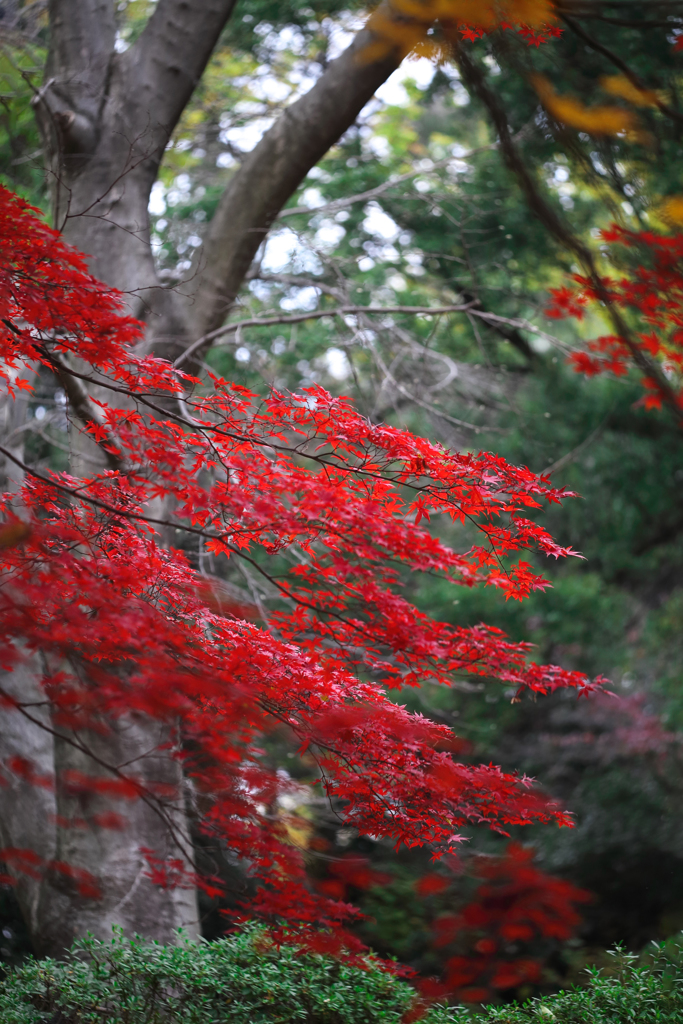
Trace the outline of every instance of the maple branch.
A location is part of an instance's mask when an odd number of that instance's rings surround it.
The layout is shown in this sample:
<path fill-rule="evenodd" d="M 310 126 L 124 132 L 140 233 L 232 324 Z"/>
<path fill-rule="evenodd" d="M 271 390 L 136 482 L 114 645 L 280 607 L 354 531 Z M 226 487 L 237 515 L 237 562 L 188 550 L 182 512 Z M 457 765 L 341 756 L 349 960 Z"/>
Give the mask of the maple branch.
<path fill-rule="evenodd" d="M 424 401 L 403 385 L 394 375 L 386 364 L 376 346 L 372 344 L 371 349 L 372 355 L 380 371 L 384 374 L 385 382 L 388 381 L 403 397 L 434 415 L 453 425 L 470 430 L 477 434 L 483 430 L 482 426 L 463 421 L 440 410 L 432 403 Z M 449 367 L 447 378 L 448 384 L 457 375 L 458 369 L 450 358 L 440 353 L 431 353 L 426 347 L 413 342 L 411 346 L 429 355 L 436 355 L 444 360 Z M 380 390 L 385 385 L 383 381 Z"/>
<path fill-rule="evenodd" d="M 600 303 L 604 305 L 615 332 L 626 347 L 638 369 L 655 382 L 670 411 L 675 414 L 677 425 L 682 429 L 680 405 L 677 394 L 660 365 L 645 354 L 620 312 L 615 305 L 597 270 L 592 252 L 588 249 L 547 201 L 514 143 L 505 112 L 494 93 L 489 87 L 483 73 L 462 45 L 454 43 L 458 66 L 464 83 L 487 108 L 498 134 L 505 163 L 518 179 L 531 210 L 558 242 L 577 257 Z"/>
<path fill-rule="evenodd" d="M 317 277 L 283 273 L 267 272 L 262 272 L 258 266 L 254 266 L 249 271 L 246 280 L 258 280 L 266 282 L 274 282 L 301 288 L 312 287 L 324 294 L 329 295 L 339 302 L 344 302 L 348 297 L 346 291 L 341 288 L 330 285 Z"/>
<path fill-rule="evenodd" d="M 604 0 L 556 0 L 555 6 L 561 17 L 566 13 L 578 18 L 597 20 L 609 24 L 640 29 L 664 27 L 669 29 L 676 26 L 675 14 L 669 14 L 666 20 L 647 18 L 636 20 L 605 15 L 605 8 L 611 8 L 628 11 L 629 6 L 641 11 L 643 7 L 641 0 L 636 0 L 632 3 L 627 0 L 615 0 L 611 3 Z M 648 0 L 648 11 L 659 12 L 663 15 L 669 12 L 681 12 L 681 0 Z M 680 14 L 678 21 L 682 20 Z"/>
<path fill-rule="evenodd" d="M 70 369 L 69 373 L 85 381 L 139 401 L 152 411 L 183 425 L 190 424 L 205 436 L 212 433 L 219 437 L 225 437 L 242 442 L 246 441 L 270 450 L 308 459 L 325 468 L 339 469 L 339 463 L 304 449 L 303 445 L 295 446 L 275 443 L 273 439 L 263 440 L 247 435 L 238 435 L 233 432 L 223 430 L 218 426 L 210 426 L 190 418 L 188 414 L 179 415 L 151 400 L 141 392 L 132 393 L 129 389 L 114 385 L 104 379 L 99 380 Z M 201 536 L 216 539 L 218 535 L 208 534 L 200 530 L 170 521 L 146 517 L 142 515 L 117 510 L 83 495 L 83 499 L 108 511 L 164 526 L 176 527 Z M 78 493 L 76 489 L 69 489 L 30 469 L 10 453 L 9 458 L 18 466 L 24 468 L 38 479 L 57 487 L 66 493 L 73 495 Z M 349 472 L 356 475 L 386 481 L 391 475 L 372 471 L 362 466 L 354 466 Z M 402 485 L 418 494 L 429 490 L 429 485 L 417 485 L 403 479 Z M 4 448 L 0 446 L 0 452 L 5 452 Z"/>
<path fill-rule="evenodd" d="M 0 452 L 31 476 L 66 494 L 111 514 L 117 517 L 174 529 L 210 540 L 219 540 L 233 554 L 247 562 L 263 577 L 269 581 L 284 597 L 313 612 L 319 613 L 323 610 L 294 592 L 274 576 L 266 571 L 260 563 L 237 545 L 230 542 L 226 536 L 178 521 L 151 516 L 128 509 L 117 508 L 85 493 L 83 488 L 69 487 L 45 476 L 25 463 L 12 453 L 0 445 Z M 375 639 L 367 629 L 361 627 L 360 620 L 354 620 L 355 628 L 366 636 L 372 645 Z M 329 617 L 343 623 L 348 621 L 341 613 L 328 609 L 323 609 Z M 494 555 L 502 571 L 507 573 L 498 552 L 494 550 Z M 477 528 L 480 528 L 471 515 L 464 513 L 465 517 Z M 376 473 L 364 473 L 372 478 L 387 479 Z M 324 461 L 313 456 L 309 456 L 324 465 Z M 417 491 L 426 489 L 414 486 L 411 488 Z M 412 486 L 404 482 L 404 486 Z M 232 530 L 232 535 L 238 531 Z"/>
<path fill-rule="evenodd" d="M 79 742 L 71 736 L 65 733 L 61 733 L 43 721 L 27 712 L 26 707 L 37 706 L 36 702 L 25 704 L 16 700 L 0 686 L 0 692 L 9 705 L 13 707 L 35 726 L 77 750 L 102 768 L 110 772 L 122 781 L 133 783 L 138 791 L 138 796 L 163 822 L 168 829 L 173 841 L 194 869 L 198 870 L 192 853 L 188 851 L 182 839 L 178 837 L 178 829 L 163 809 L 161 798 L 148 791 L 140 781 L 125 774 L 116 766 L 109 763 L 93 752 L 91 748 Z"/>
<path fill-rule="evenodd" d="M 541 471 L 541 475 L 548 476 L 556 472 L 571 463 L 595 441 L 604 431 L 610 415 L 609 413 L 596 428 L 581 442 L 563 456 L 556 460 Z"/>
<path fill-rule="evenodd" d="M 654 90 L 649 89 L 636 73 L 616 54 L 591 36 L 572 18 L 564 12 L 559 15 L 567 26 L 592 49 L 606 58 L 620 70 L 636 89 L 648 93 L 659 110 L 671 119 L 683 124 L 683 115 L 667 104 L 662 101 Z"/>
<path fill-rule="evenodd" d="M 66 363 L 42 347 L 40 352 L 52 368 L 55 375 L 64 389 L 73 411 L 83 424 L 95 428 L 88 436 L 101 448 L 110 469 L 121 470 L 125 469 L 125 463 L 118 451 L 105 418 L 101 410 L 93 401 L 79 378 Z M 103 432 L 108 440 L 101 439 Z"/>
<path fill-rule="evenodd" d="M 570 348 L 558 338 L 539 328 L 525 318 L 510 318 L 486 311 L 473 308 L 468 311 L 468 316 L 473 316 L 481 319 L 488 323 L 494 328 L 498 325 L 508 326 L 517 330 L 525 330 L 546 341 L 565 352 L 569 352 Z M 506 332 L 503 336 L 511 340 Z M 518 345 L 517 341 L 512 343 Z"/>

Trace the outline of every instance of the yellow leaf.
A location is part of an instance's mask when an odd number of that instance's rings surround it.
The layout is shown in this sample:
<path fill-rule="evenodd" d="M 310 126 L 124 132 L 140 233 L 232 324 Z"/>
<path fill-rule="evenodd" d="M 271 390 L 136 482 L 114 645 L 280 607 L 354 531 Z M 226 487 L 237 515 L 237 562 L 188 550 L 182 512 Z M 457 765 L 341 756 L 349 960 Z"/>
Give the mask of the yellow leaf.
<path fill-rule="evenodd" d="M 621 75 L 603 76 L 599 81 L 603 89 L 610 94 L 621 98 L 637 106 L 658 106 L 658 95 L 652 90 L 641 89 L 625 76 Z"/>
<path fill-rule="evenodd" d="M 397 14 L 419 21 L 425 24 L 431 24 L 438 20 L 470 25 L 489 30 L 504 22 L 508 22 L 538 27 L 556 20 L 554 4 L 549 0 L 423 0 L 393 0 L 392 7 Z"/>
<path fill-rule="evenodd" d="M 508 20 L 516 24 L 525 25 L 536 28 L 553 23 L 556 19 L 555 12 L 555 5 L 549 0 L 508 0 L 507 4 L 501 5 L 506 15 L 500 20 Z"/>
<path fill-rule="evenodd" d="M 624 133 L 638 133 L 639 123 L 636 115 L 632 112 L 616 106 L 601 106 L 587 107 L 576 98 L 567 96 L 558 96 L 552 85 L 543 75 L 533 75 L 531 81 L 545 108 L 559 122 L 577 130 L 594 135 L 618 135 Z"/>
<path fill-rule="evenodd" d="M 424 40 L 425 26 L 415 21 L 404 21 L 389 17 L 384 10 L 379 9 L 373 13 L 368 21 L 367 26 L 378 38 L 363 49 L 363 60 L 367 62 L 378 60 L 387 55 L 393 50 L 398 49 L 402 57 L 411 52 L 417 44 Z"/>
<path fill-rule="evenodd" d="M 442 21 L 453 22 L 475 26 L 487 30 L 493 29 L 499 21 L 495 4 L 486 2 L 485 0 L 443 0 L 439 5 L 438 19 Z"/>
<path fill-rule="evenodd" d="M 660 207 L 658 211 L 664 220 L 676 225 L 683 225 L 683 196 L 679 195 L 675 195 L 666 198 Z"/>
<path fill-rule="evenodd" d="M 448 43 L 428 38 L 422 40 L 417 43 L 409 55 L 409 59 L 419 59 L 424 57 L 440 64 L 446 61 L 451 54 L 451 49 Z"/>
<path fill-rule="evenodd" d="M 284 834 L 283 839 L 290 844 L 300 849 L 307 849 L 314 832 L 313 824 L 300 814 L 289 814 L 287 815 L 279 815 L 280 823 L 284 830 Z"/>

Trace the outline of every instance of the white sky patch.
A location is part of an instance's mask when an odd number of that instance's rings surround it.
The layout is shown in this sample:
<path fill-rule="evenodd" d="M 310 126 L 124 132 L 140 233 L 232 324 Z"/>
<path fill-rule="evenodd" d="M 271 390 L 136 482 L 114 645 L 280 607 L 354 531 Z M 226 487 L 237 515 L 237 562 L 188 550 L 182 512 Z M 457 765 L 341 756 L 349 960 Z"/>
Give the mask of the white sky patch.
<path fill-rule="evenodd" d="M 320 181 L 324 183 L 328 183 L 332 180 L 332 176 L 318 166 L 313 166 L 307 175 L 307 178 Z"/>
<path fill-rule="evenodd" d="M 342 350 L 336 347 L 331 347 L 324 353 L 323 360 L 326 369 L 330 376 L 337 380 L 343 380 L 349 377 L 351 373 L 351 367 L 346 353 Z"/>
<path fill-rule="evenodd" d="M 345 227 L 331 220 L 325 219 L 321 224 L 316 233 L 315 238 L 315 243 L 316 247 L 326 250 L 334 250 L 346 233 Z"/>
<path fill-rule="evenodd" d="M 312 310 L 316 308 L 318 301 L 318 290 L 313 286 L 294 290 L 286 297 L 280 301 L 281 308 L 285 310 Z"/>
<path fill-rule="evenodd" d="M 387 280 L 387 285 L 395 291 L 402 291 L 406 289 L 407 285 L 406 279 L 399 274 L 392 274 Z"/>
<path fill-rule="evenodd" d="M 272 272 L 278 272 L 284 270 L 290 263 L 300 247 L 300 243 L 294 232 L 286 228 L 273 233 L 267 240 L 263 260 L 261 265 L 264 270 Z"/>
<path fill-rule="evenodd" d="M 312 209 L 324 205 L 325 200 L 319 188 L 315 187 L 310 187 L 305 189 L 301 196 L 301 205 L 306 206 Z"/>
<path fill-rule="evenodd" d="M 216 166 L 225 169 L 229 168 L 233 166 L 237 163 L 236 159 L 229 153 L 220 153 L 216 159 Z"/>
<path fill-rule="evenodd" d="M 274 122 L 274 118 L 266 117 L 260 117 L 242 126 L 236 126 L 225 130 L 220 133 L 220 139 L 225 143 L 230 142 L 243 151 L 248 152 L 255 147 Z"/>
<path fill-rule="evenodd" d="M 405 255 L 406 264 L 407 262 L 413 275 L 421 275 L 425 273 L 424 267 L 422 265 L 422 255 L 419 253 L 409 253 Z"/>
<path fill-rule="evenodd" d="M 263 104 L 252 99 L 243 99 L 236 102 L 233 107 L 233 112 L 237 114 L 260 114 L 263 110 Z M 230 114 L 221 116 L 220 125 L 222 129 L 230 128 L 232 124 L 233 116 Z M 244 82 L 244 87 L 251 86 L 253 80 L 249 80 Z"/>
<path fill-rule="evenodd" d="M 189 174 L 182 173 L 174 178 L 173 187 L 166 192 L 165 197 L 167 206 L 172 207 L 187 199 L 191 192 L 192 184 Z"/>
<path fill-rule="evenodd" d="M 148 208 L 149 212 L 151 216 L 162 216 L 166 211 L 165 188 L 161 181 L 156 181 L 152 187 Z"/>
<path fill-rule="evenodd" d="M 281 52 L 286 51 L 296 53 L 300 53 L 303 49 L 305 45 L 305 38 L 302 32 L 298 28 L 291 26 L 286 26 L 280 30 L 275 38 L 271 37 L 268 40 L 269 45 Z"/>
<path fill-rule="evenodd" d="M 289 97 L 291 93 L 291 87 L 286 83 L 270 75 L 251 80 L 251 91 L 258 99 L 265 100 L 274 103 L 280 103 Z"/>
<path fill-rule="evenodd" d="M 385 103 L 392 106 L 406 106 L 409 102 L 408 94 L 403 84 L 406 80 L 413 80 L 420 90 L 425 90 L 431 83 L 436 69 L 434 64 L 427 58 L 420 58 L 416 60 L 404 61 L 400 66 L 374 94 Z"/>
<path fill-rule="evenodd" d="M 258 280 L 254 280 L 248 283 L 248 290 L 257 297 L 260 301 L 267 302 L 271 299 L 272 289 L 268 283 Z"/>
<path fill-rule="evenodd" d="M 370 234 L 388 241 L 393 241 L 400 234 L 400 229 L 392 218 L 382 210 L 378 203 L 372 202 L 367 204 L 364 211 L 366 215 L 363 225 L 364 230 Z"/>
<path fill-rule="evenodd" d="M 391 148 L 387 138 L 383 136 L 375 135 L 369 139 L 366 145 L 368 150 L 380 160 L 387 158 L 391 152 Z"/>
<path fill-rule="evenodd" d="M 302 245 L 300 239 L 291 229 L 283 228 L 273 233 L 267 240 L 261 265 L 264 270 L 275 273 L 280 272 L 291 266 L 296 272 L 318 274 L 322 272 L 320 261 L 314 252 Z"/>
<path fill-rule="evenodd" d="M 328 60 L 334 60 L 345 50 L 350 46 L 356 34 L 363 26 L 365 19 L 353 14 L 348 14 L 336 21 L 326 20 L 323 24 L 323 28 L 328 32 Z"/>

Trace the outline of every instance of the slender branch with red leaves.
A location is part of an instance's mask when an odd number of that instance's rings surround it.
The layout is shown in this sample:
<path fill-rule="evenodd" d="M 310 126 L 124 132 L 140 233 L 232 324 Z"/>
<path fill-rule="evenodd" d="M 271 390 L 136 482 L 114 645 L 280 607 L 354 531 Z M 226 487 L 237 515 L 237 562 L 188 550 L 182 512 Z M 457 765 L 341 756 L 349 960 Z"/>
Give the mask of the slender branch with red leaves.
<path fill-rule="evenodd" d="M 622 378 L 634 367 L 642 374 L 641 383 L 645 392 L 642 401 L 646 409 L 669 407 L 680 424 L 683 407 L 683 234 L 666 235 L 650 231 L 635 232 L 613 224 L 610 229 L 601 233 L 607 256 L 622 272 L 619 276 L 574 276 L 573 285 L 552 290 L 552 301 L 546 315 L 557 319 L 571 317 L 582 321 L 589 310 L 617 312 L 617 319 L 611 325 L 623 328 L 589 341 L 583 349 L 572 354 L 570 361 L 576 371 L 589 376 L 607 372 Z"/>
<path fill-rule="evenodd" d="M 400 592 L 405 574 L 424 573 L 448 579 L 455 586 L 493 586 L 517 600 L 549 584 L 523 557 L 531 549 L 556 558 L 569 555 L 532 516 L 569 495 L 527 469 L 512 466 L 492 453 L 456 453 L 400 429 L 367 421 L 345 400 L 314 387 L 301 394 L 256 394 L 216 376 L 201 382 L 150 356 L 136 354 L 144 327 L 123 314 L 123 299 L 87 274 L 84 258 L 69 248 L 19 198 L 0 190 L 0 375 L 9 394 L 26 387 L 21 367 L 40 364 L 65 384 L 71 416 L 102 451 L 102 470 L 86 477 L 35 468 L 3 450 L 26 473 L 22 491 L 3 496 L 0 536 L 0 660 L 6 672 L 39 655 L 41 688 L 55 734 L 77 746 L 80 736 L 105 734 L 111 723 L 130 713 L 157 721 L 183 738 L 175 753 L 203 801 L 202 828 L 244 859 L 258 884 L 255 898 L 240 912 L 283 923 L 318 948 L 361 948 L 344 926 L 354 919 L 354 907 L 307 884 L 304 859 L 273 807 L 296 786 L 286 773 L 271 768 L 262 748 L 265 736 L 286 731 L 311 767 L 311 781 L 357 831 L 411 847 L 427 845 L 437 859 L 456 850 L 461 827 L 475 822 L 503 832 L 512 825 L 571 820 L 525 777 L 456 760 L 461 744 L 451 731 L 392 702 L 386 690 L 432 682 L 449 685 L 465 676 L 493 678 L 521 692 L 547 693 L 566 686 L 586 695 L 602 685 L 579 673 L 530 661 L 531 646 L 484 624 L 469 629 L 433 621 Z M 99 770 L 56 780 L 26 761 L 1 766 L 39 787 L 64 785 L 108 798 L 148 801 L 163 816 L 176 794 L 154 790 L 129 766 L 104 763 L 93 745 L 85 751 Z M 273 594 L 268 614 L 218 599 L 219 585 L 193 568 L 185 553 L 163 543 L 161 536 L 199 541 L 219 560 L 242 560 Z M 479 542 L 457 552 L 436 539 L 422 521 L 444 518 L 478 531 Z M 215 892 L 213 880 L 184 877 L 183 860 L 165 861 L 147 849 L 150 876 L 161 885 L 198 883 Z M 45 870 L 29 849 L 0 851 L 12 874 Z M 0 700 L 38 723 L 34 703 L 3 689 Z M 53 866 L 88 886 L 78 864 Z M 98 827 L 119 827 L 114 813 Z"/>

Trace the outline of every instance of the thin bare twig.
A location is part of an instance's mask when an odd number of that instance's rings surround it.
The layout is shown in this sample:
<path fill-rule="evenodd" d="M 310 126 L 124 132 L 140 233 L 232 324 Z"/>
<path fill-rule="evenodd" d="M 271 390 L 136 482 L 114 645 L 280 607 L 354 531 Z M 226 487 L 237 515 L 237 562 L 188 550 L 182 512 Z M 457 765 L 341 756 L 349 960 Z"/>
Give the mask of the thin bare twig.
<path fill-rule="evenodd" d="M 330 309 L 316 310 L 297 314 L 267 317 L 256 317 L 228 324 L 211 332 L 196 340 L 176 359 L 173 365 L 176 369 L 189 359 L 201 347 L 225 335 L 238 332 L 247 327 L 270 326 L 285 324 L 293 324 L 328 317 L 342 317 L 351 315 L 366 314 L 380 315 L 385 314 L 430 315 L 445 315 L 450 313 L 470 311 L 474 303 L 459 304 L 435 307 L 427 306 L 359 306 L 355 305 L 341 306 Z"/>
<path fill-rule="evenodd" d="M 450 164 L 456 161 L 464 161 L 482 152 L 497 148 L 499 143 L 496 142 L 471 150 L 461 155 L 452 155 L 439 161 L 434 162 L 431 167 L 418 169 L 405 173 L 387 181 L 372 189 L 348 197 L 344 197 L 316 207 L 303 206 L 287 208 L 280 212 L 278 219 L 301 214 L 312 214 L 328 213 L 343 209 L 356 203 L 370 200 L 384 194 L 395 187 L 418 176 L 428 174 L 435 170 L 446 168 Z"/>

